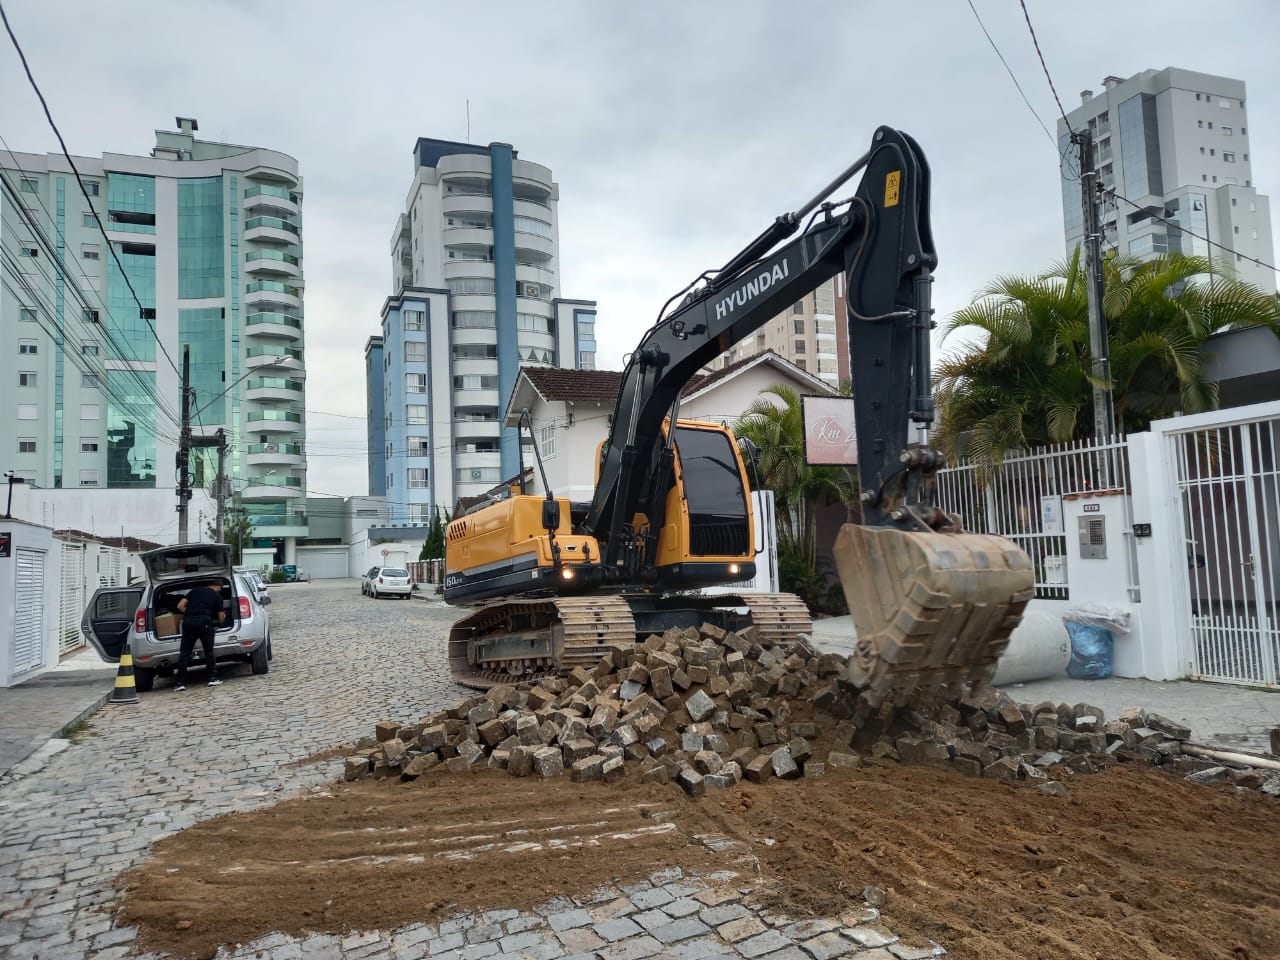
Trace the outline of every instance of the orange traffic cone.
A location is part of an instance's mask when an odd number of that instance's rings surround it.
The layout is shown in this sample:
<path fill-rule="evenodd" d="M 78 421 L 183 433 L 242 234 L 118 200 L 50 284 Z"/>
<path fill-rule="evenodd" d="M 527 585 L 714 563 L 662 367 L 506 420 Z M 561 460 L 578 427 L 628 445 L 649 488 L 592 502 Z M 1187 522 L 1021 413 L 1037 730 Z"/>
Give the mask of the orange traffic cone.
<path fill-rule="evenodd" d="M 133 661 L 129 646 L 127 642 L 120 657 L 118 671 L 113 691 L 107 702 L 113 704 L 136 704 L 140 702 L 138 697 L 135 683 Z"/>

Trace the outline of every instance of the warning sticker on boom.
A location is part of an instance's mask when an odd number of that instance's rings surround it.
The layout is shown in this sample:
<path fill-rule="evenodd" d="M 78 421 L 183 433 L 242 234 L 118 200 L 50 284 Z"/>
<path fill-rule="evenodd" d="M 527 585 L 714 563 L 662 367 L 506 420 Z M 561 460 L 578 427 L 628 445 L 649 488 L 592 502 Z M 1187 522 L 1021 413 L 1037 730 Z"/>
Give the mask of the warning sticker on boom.
<path fill-rule="evenodd" d="M 897 205 L 899 201 L 901 174 L 901 170 L 896 170 L 886 174 L 885 189 L 885 197 L 884 204 L 885 208 Z"/>

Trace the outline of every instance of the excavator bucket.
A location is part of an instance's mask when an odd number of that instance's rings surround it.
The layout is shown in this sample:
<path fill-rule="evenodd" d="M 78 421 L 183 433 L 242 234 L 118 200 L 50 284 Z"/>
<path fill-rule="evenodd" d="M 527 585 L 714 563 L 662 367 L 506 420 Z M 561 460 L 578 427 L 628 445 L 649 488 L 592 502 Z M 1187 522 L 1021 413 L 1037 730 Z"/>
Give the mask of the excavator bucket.
<path fill-rule="evenodd" d="M 989 683 L 1011 634 L 1033 594 L 1035 576 L 1029 556 L 1009 540 L 993 535 L 968 533 L 909 532 L 846 523 L 837 536 L 834 555 L 858 639 L 843 679 L 859 690 L 869 707 L 914 690 L 947 687 L 959 692 Z"/>

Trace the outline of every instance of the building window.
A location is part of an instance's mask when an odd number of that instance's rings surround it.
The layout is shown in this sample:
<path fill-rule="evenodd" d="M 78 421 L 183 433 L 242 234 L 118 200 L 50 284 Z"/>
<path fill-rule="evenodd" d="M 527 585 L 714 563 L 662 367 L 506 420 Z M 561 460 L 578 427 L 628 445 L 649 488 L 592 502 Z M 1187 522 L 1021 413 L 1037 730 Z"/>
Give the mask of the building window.
<path fill-rule="evenodd" d="M 794 352 L 797 354 L 804 354 L 806 351 L 806 346 L 805 341 L 801 339 L 794 340 Z"/>
<path fill-rule="evenodd" d="M 1233 207 L 1237 205 L 1237 198 L 1232 197 L 1234 198 L 1231 198 L 1231 204 Z"/>
<path fill-rule="evenodd" d="M 1202 94 L 1200 93 L 1196 93 L 1195 98 L 1196 96 L 1196 101 L 1198 102 L 1202 101 Z"/>
<path fill-rule="evenodd" d="M 428 472 L 427 468 L 409 468 L 407 471 L 407 483 L 409 488 L 424 488 L 428 487 Z"/>
<path fill-rule="evenodd" d="M 19 340 L 19 354 L 34 355 L 38 353 L 38 342 L 31 340 Z"/>
<path fill-rule="evenodd" d="M 90 196 L 100 196 L 100 186 L 98 182 L 94 181 L 84 181 L 85 192 Z"/>
<path fill-rule="evenodd" d="M 20 307 L 20 320 L 27 322 L 35 322 L 37 318 L 35 308 L 29 307 Z"/>
<path fill-rule="evenodd" d="M 1216 156 L 1216 152 L 1215 148 L 1210 148 L 1209 151 L 1209 155 L 1212 156 Z"/>
<path fill-rule="evenodd" d="M 38 182 L 36 179 L 22 178 L 21 183 L 21 191 L 29 193 L 38 193 Z"/>
<path fill-rule="evenodd" d="M 579 368 L 585 370 L 595 370 L 596 354 L 594 351 L 581 351 L 579 354 Z"/>
<path fill-rule="evenodd" d="M 405 310 L 401 312 L 405 331 L 411 331 L 422 332 L 425 328 L 425 315 L 424 311 L 416 310 Z"/>
<path fill-rule="evenodd" d="M 797 317 L 793 319 L 793 332 L 798 335 L 804 334 L 805 330 L 805 321 L 803 317 Z"/>
<path fill-rule="evenodd" d="M 1233 163 L 1235 162 L 1235 152 L 1224 151 L 1222 157 L 1224 162 Z"/>
<path fill-rule="evenodd" d="M 1206 151 L 1206 147 L 1202 146 L 1199 149 L 1201 155 L 1205 155 Z"/>
<path fill-rule="evenodd" d="M 546 333 L 551 333 L 551 322 L 550 318 L 528 313 L 517 313 L 516 317 L 517 321 L 517 330 Z"/>
<path fill-rule="evenodd" d="M 80 448 L 82 453 L 95 453 L 99 452 L 99 439 L 95 437 L 82 437 L 80 443 Z"/>
<path fill-rule="evenodd" d="M 1221 109 L 1231 109 L 1231 104 L 1229 100 L 1223 99 L 1219 99 L 1218 104 Z"/>
<path fill-rule="evenodd" d="M 412 457 L 425 457 L 430 455 L 430 444 L 428 438 L 418 437 L 410 437 L 408 440 L 408 455 Z"/>
<path fill-rule="evenodd" d="M 539 449 L 544 460 L 549 460 L 554 458 L 555 454 L 555 423 L 540 427 L 539 434 Z"/>
<path fill-rule="evenodd" d="M 95 487 L 100 485 L 99 475 L 99 471 L 95 470 L 81 470 L 79 482 L 81 487 Z"/>
<path fill-rule="evenodd" d="M 793 304 L 792 311 L 793 314 L 803 314 L 803 301 L 798 301 Z"/>
<path fill-rule="evenodd" d="M 101 416 L 99 404 L 80 404 L 80 420 L 99 420 Z"/>
<path fill-rule="evenodd" d="M 37 441 L 33 438 L 19 438 L 18 443 L 18 453 L 37 453 Z"/>
<path fill-rule="evenodd" d="M 803 370 L 807 370 L 806 361 L 804 358 L 798 358 L 794 361 L 798 367 Z"/>
<path fill-rule="evenodd" d="M 406 423 L 412 425 L 425 425 L 428 421 L 428 407 L 425 405 L 406 405 Z"/>
<path fill-rule="evenodd" d="M 1209 121 L 1207 125 L 1208 129 L 1213 129 L 1214 125 L 1212 121 Z"/>
<path fill-rule="evenodd" d="M 1203 120 L 1198 120 L 1197 122 L 1198 124 L 1198 128 L 1204 128 L 1204 122 Z"/>
<path fill-rule="evenodd" d="M 82 214 L 82 227 L 89 228 L 96 228 L 97 222 L 93 213 L 86 212 Z"/>
<path fill-rule="evenodd" d="M 34 242 L 28 239 L 20 240 L 19 249 L 19 255 L 25 257 L 33 258 L 38 256 L 39 251 Z"/>
<path fill-rule="evenodd" d="M 1222 135 L 1229 137 L 1233 135 L 1233 128 L 1230 126 L 1224 125 L 1220 127 Z"/>
<path fill-rule="evenodd" d="M 1241 136 L 1247 136 L 1247 128 L 1242 126 L 1241 131 Z"/>
<path fill-rule="evenodd" d="M 95 356 L 99 354 L 99 343 L 92 341 L 87 341 L 82 343 L 82 354 Z"/>
<path fill-rule="evenodd" d="M 95 373 L 82 373 L 81 378 L 81 384 L 82 388 L 98 388 L 100 385 L 99 375 Z"/>
<path fill-rule="evenodd" d="M 406 374 L 406 385 L 408 393 L 418 393 L 423 394 L 427 393 L 426 374 Z"/>
<path fill-rule="evenodd" d="M 33 387 L 37 386 L 37 373 L 33 371 L 19 371 L 18 376 L 18 385 L 21 387 Z"/>
<path fill-rule="evenodd" d="M 496 313 L 484 311 L 454 311 L 451 325 L 456 329 L 496 329 Z"/>
<path fill-rule="evenodd" d="M 498 386 L 498 377 L 494 375 L 462 375 L 453 377 L 453 385 L 455 390 L 496 390 Z"/>
<path fill-rule="evenodd" d="M 96 309 L 84 309 L 82 312 L 82 318 L 84 322 L 97 324 L 100 323 L 100 311 Z"/>
<path fill-rule="evenodd" d="M 81 243 L 81 255 L 83 259 L 90 260 L 100 260 L 100 249 L 99 244 Z"/>
<path fill-rule="evenodd" d="M 38 420 L 38 409 L 36 404 L 19 404 L 17 410 L 17 420 Z"/>
<path fill-rule="evenodd" d="M 426 344 L 423 342 L 411 341 L 406 341 L 404 345 L 404 358 L 406 362 L 426 362 Z"/>

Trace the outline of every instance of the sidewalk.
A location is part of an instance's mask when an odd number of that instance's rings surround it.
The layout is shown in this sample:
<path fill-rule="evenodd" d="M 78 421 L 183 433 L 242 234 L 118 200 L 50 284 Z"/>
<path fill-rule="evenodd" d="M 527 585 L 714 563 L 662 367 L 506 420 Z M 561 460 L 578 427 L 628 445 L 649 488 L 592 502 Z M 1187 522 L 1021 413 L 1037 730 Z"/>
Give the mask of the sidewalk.
<path fill-rule="evenodd" d="M 0 781 L 14 768 L 50 741 L 62 737 L 67 730 L 99 709 L 112 694 L 117 667 L 104 663 L 91 649 L 74 655 L 42 675 L 13 687 L 0 689 Z"/>
<path fill-rule="evenodd" d="M 1193 739 L 1206 745 L 1269 753 L 1269 730 L 1280 726 L 1280 691 L 1266 691 L 1231 685 L 1191 681 L 1160 682 L 1142 679 L 1111 678 L 1100 680 L 1077 680 L 1066 676 L 1008 685 L 1001 688 L 1019 703 L 1064 702 L 1073 705 L 1083 701 L 1102 709 L 1110 719 L 1127 707 L 1140 707 L 1191 727 Z M 855 636 L 849 616 L 813 621 L 813 640 L 820 652 L 851 655 Z"/>

